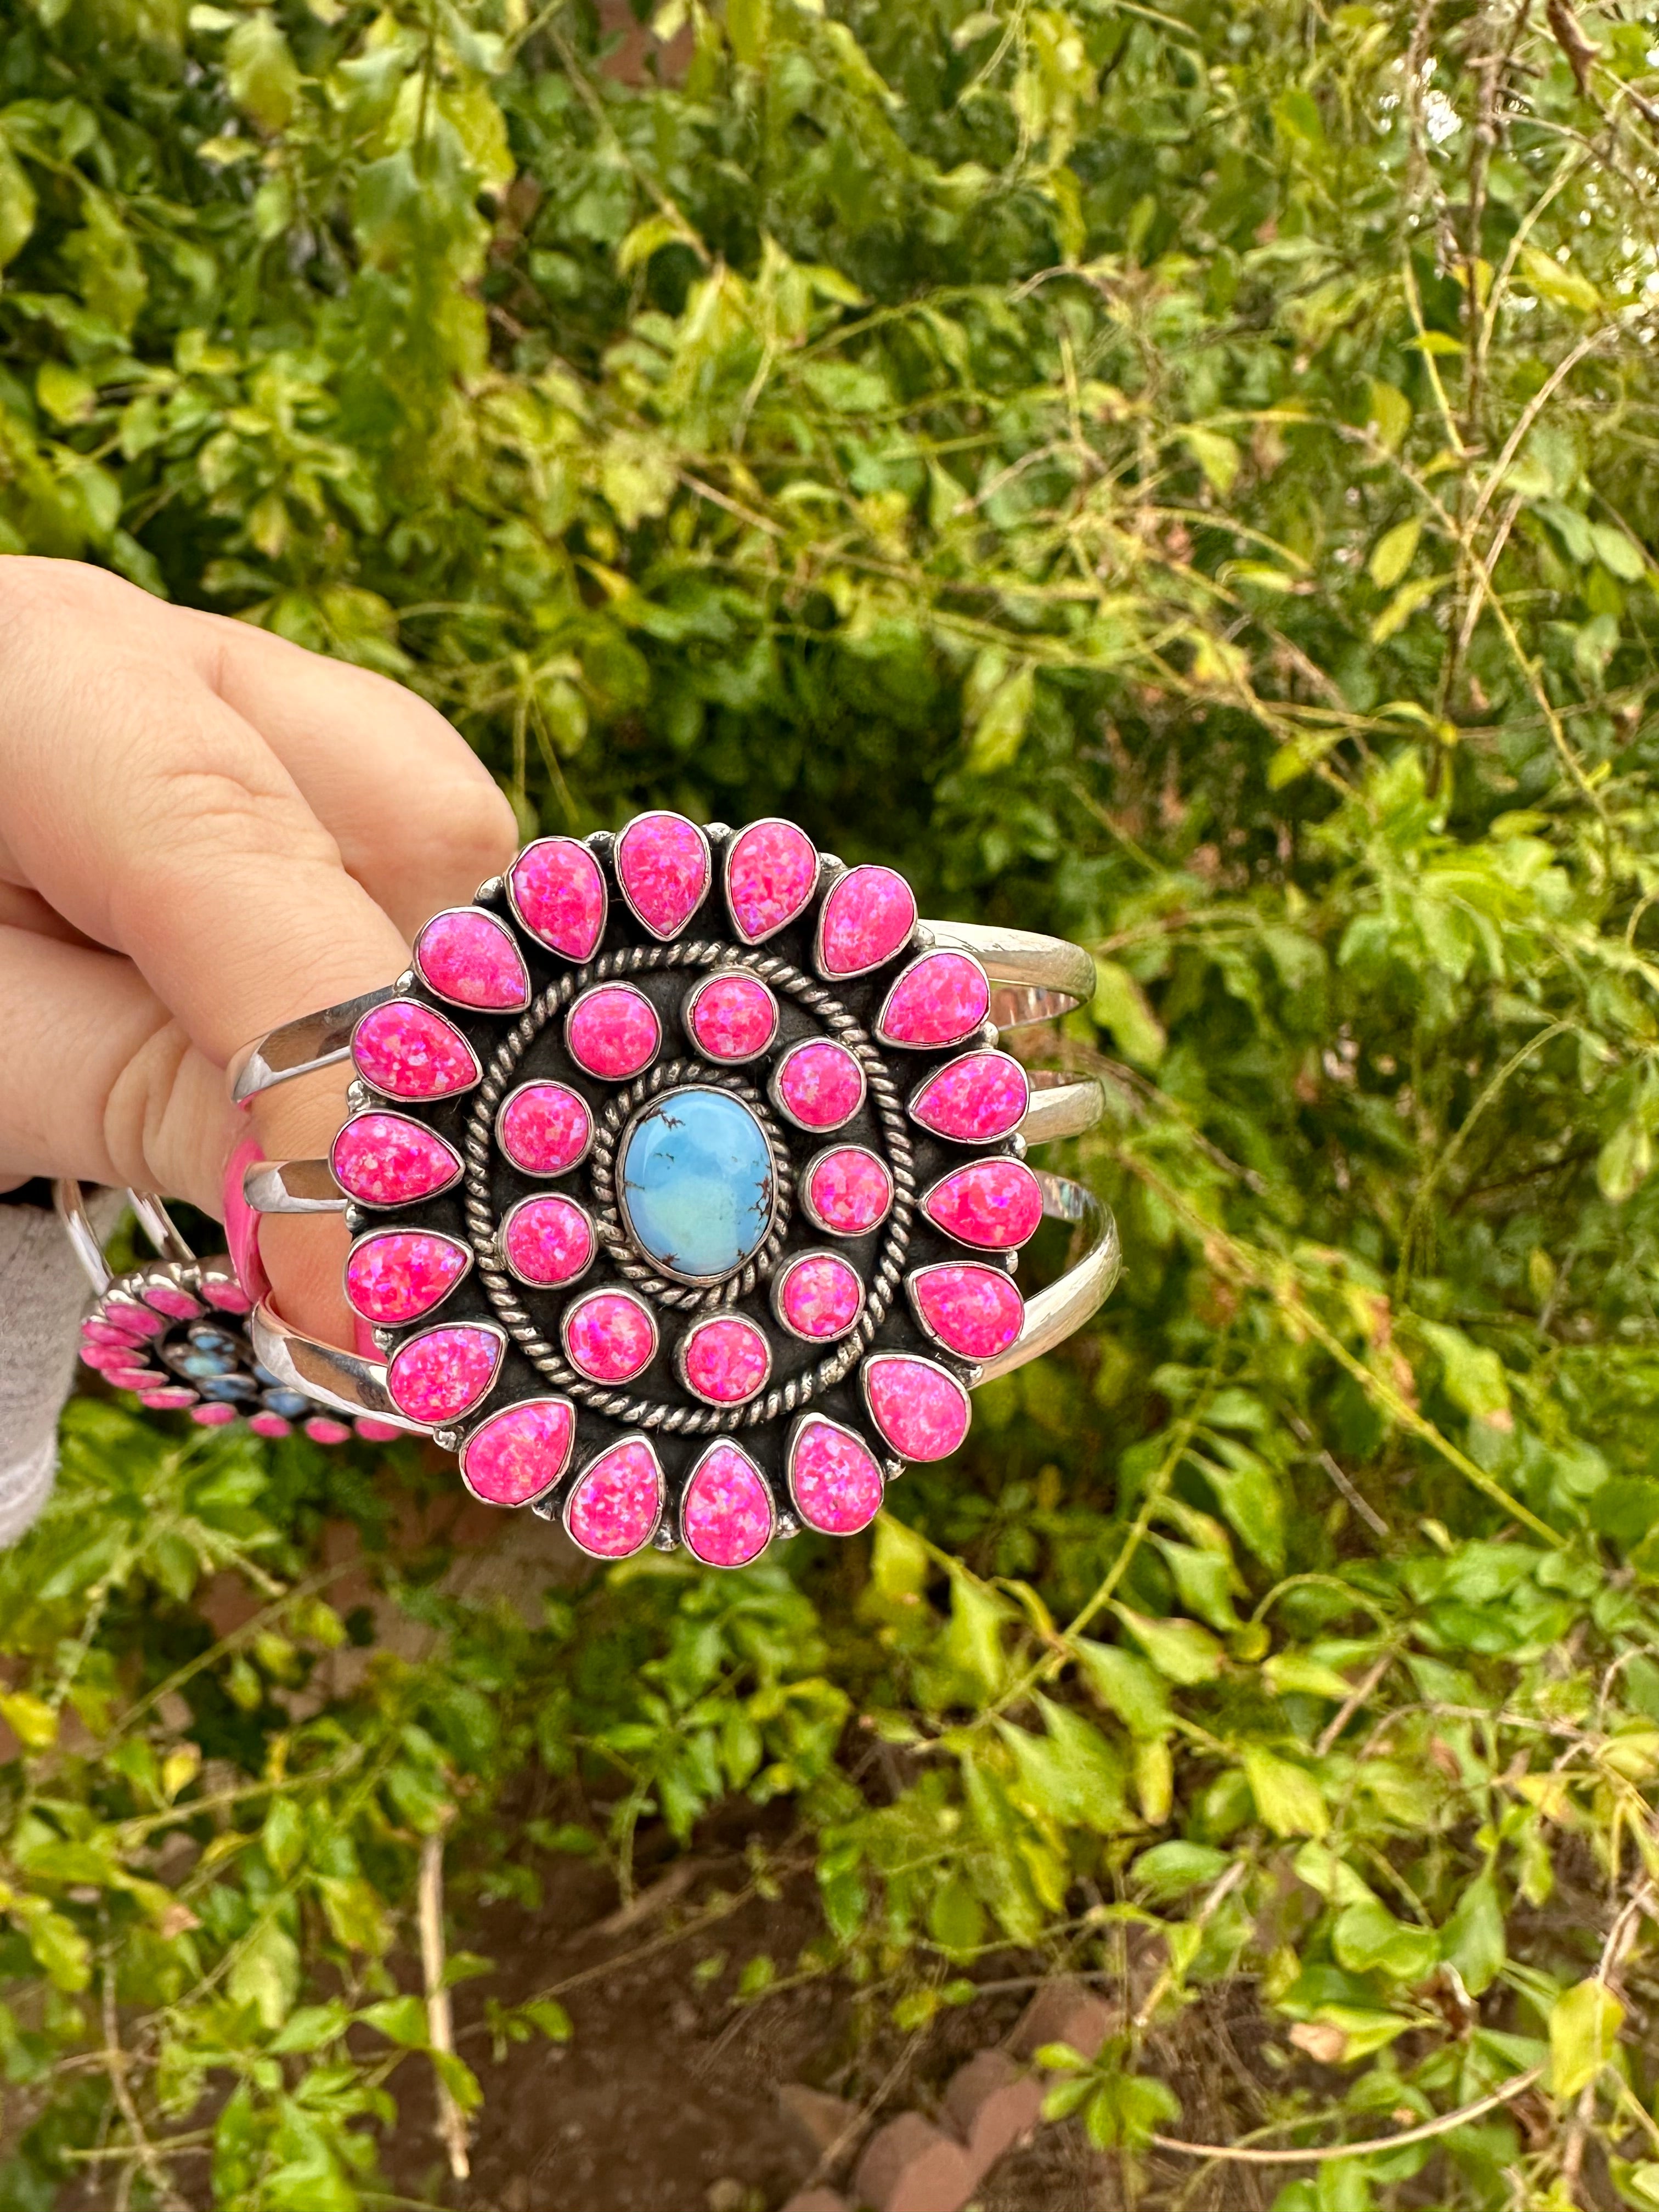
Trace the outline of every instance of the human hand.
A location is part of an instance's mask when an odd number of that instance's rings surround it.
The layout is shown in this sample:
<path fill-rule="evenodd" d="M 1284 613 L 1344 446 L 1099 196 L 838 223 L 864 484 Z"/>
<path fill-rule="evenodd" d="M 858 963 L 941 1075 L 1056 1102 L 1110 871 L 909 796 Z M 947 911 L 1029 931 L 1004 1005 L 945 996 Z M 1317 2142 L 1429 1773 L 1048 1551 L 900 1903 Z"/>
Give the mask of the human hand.
<path fill-rule="evenodd" d="M 38 1174 L 151 1188 L 220 1215 L 226 1158 L 250 1129 L 228 1101 L 223 1067 L 237 1047 L 284 1020 L 387 983 L 407 966 L 411 933 L 437 908 L 461 902 L 509 859 L 516 839 L 512 810 L 444 717 L 396 684 L 230 619 L 166 605 L 105 572 L 68 561 L 0 558 L 0 1005 L 7 1013 L 0 1063 L 0 1190 Z M 349 1346 L 354 1332 L 340 1290 L 343 1224 L 270 1218 L 261 1243 L 279 1310 L 299 1327 Z M 341 1120 L 346 1072 L 335 1069 L 279 1089 L 258 1101 L 254 1129 L 272 1157 L 319 1155 Z"/>

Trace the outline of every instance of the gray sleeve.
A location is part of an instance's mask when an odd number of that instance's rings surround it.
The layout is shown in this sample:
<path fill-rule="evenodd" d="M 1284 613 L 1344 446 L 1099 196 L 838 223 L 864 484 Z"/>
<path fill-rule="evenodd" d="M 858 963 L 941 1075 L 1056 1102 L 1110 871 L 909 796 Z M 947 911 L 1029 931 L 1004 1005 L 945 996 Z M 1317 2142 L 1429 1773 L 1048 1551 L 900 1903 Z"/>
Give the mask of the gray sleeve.
<path fill-rule="evenodd" d="M 49 1495 L 56 1466 L 58 1418 L 73 1381 L 76 1352 L 76 1322 L 88 1299 L 88 1285 L 55 1215 L 37 1206 L 0 1205 L 0 1546 L 15 1542 L 37 1516 Z M 95 1215 L 101 1229 L 120 1206 L 112 1193 Z"/>

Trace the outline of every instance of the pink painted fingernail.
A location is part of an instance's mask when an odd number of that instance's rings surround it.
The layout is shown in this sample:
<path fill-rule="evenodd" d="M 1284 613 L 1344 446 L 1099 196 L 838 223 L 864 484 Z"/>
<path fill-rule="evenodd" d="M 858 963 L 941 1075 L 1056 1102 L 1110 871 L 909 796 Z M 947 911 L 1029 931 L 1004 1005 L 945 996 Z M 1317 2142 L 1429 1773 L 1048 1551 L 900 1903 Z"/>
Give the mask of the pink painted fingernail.
<path fill-rule="evenodd" d="M 223 1216 L 229 1254 L 238 1278 L 245 1290 L 255 1299 L 268 1297 L 270 1285 L 258 1252 L 258 1217 L 244 1196 L 243 1180 L 247 1168 L 264 1157 L 263 1145 L 251 1138 L 236 1147 L 227 1164 L 222 1189 Z"/>

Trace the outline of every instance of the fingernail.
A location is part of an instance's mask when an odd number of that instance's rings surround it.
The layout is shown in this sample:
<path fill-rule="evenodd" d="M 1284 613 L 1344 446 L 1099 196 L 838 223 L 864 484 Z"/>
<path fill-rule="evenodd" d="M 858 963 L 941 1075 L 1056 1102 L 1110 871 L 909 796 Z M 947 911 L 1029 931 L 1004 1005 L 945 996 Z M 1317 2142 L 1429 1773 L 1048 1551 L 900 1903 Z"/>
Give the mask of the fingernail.
<path fill-rule="evenodd" d="M 234 1149 L 227 1164 L 222 1190 L 222 1209 L 229 1254 L 241 1286 L 256 1300 L 269 1297 L 270 1285 L 258 1252 L 259 1218 L 244 1195 L 243 1181 L 247 1167 L 264 1158 L 264 1148 L 257 1139 L 249 1139 Z"/>

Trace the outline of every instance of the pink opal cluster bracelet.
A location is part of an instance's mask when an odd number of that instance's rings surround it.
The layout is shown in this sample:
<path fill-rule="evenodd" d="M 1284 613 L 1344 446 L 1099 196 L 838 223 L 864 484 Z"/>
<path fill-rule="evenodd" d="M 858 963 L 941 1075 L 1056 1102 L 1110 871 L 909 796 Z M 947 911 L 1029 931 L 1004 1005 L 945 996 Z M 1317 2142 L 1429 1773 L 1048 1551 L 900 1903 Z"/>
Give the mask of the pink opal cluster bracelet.
<path fill-rule="evenodd" d="M 708 1565 L 741 1565 L 800 1528 L 846 1535 L 868 1525 L 903 1464 L 946 1457 L 967 1434 L 971 1388 L 1039 1355 L 1093 1314 L 1116 1279 L 1119 1249 L 1109 1213 L 1082 1184 L 1032 1169 L 1028 1146 L 1086 1130 L 1103 1108 L 1098 1083 L 1035 1073 L 1001 1044 L 1004 1030 L 1053 1018 L 1091 996 L 1093 964 L 1079 948 L 1026 932 L 920 921 L 908 883 L 882 865 L 846 866 L 775 817 L 734 831 L 654 811 L 612 834 L 535 840 L 467 906 L 435 915 L 418 933 L 411 969 L 386 988 L 284 1026 L 246 1049 L 232 1069 L 237 1101 L 331 1063 L 350 1060 L 349 1112 L 325 1161 L 246 1161 L 237 1192 L 254 1350 L 264 1369 L 342 1411 L 422 1429 L 458 1453 L 465 1484 L 488 1504 L 532 1506 L 602 1559 L 680 1544 Z M 353 1235 L 343 1287 L 365 1336 L 349 1353 L 288 1328 L 264 1295 L 251 1227 L 267 1212 L 340 1212 Z M 1047 1215 L 1077 1224 L 1083 1249 L 1060 1280 L 1027 1298 L 1017 1283 L 1018 1255 Z"/>

